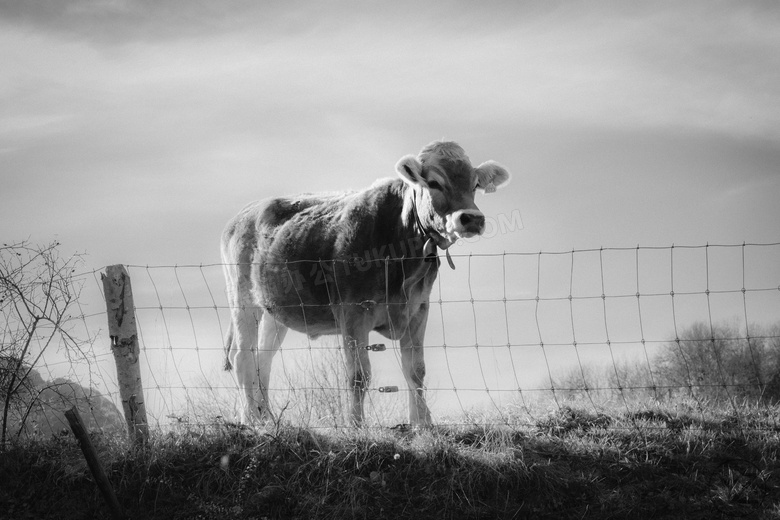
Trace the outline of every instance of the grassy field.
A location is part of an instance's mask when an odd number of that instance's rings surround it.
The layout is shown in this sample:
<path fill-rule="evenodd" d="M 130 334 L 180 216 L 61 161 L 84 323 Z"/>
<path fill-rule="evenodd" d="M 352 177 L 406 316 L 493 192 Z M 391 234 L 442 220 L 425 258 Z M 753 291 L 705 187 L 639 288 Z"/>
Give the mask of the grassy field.
<path fill-rule="evenodd" d="M 677 406 L 674 410 L 645 408 L 637 412 L 598 413 L 570 407 L 501 424 L 444 424 L 423 432 L 381 429 L 304 429 L 280 424 L 254 430 L 229 424 L 185 428 L 155 434 L 147 450 L 134 451 L 114 439 L 94 437 L 100 456 L 124 510 L 129 518 L 168 519 L 320 518 L 325 519 L 380 518 L 780 518 L 780 409 L 763 407 L 739 412 L 704 412 Z M 0 454 L 0 517 L 19 519 L 64 519 L 109 518 L 109 511 L 98 492 L 72 434 L 10 448 Z"/>

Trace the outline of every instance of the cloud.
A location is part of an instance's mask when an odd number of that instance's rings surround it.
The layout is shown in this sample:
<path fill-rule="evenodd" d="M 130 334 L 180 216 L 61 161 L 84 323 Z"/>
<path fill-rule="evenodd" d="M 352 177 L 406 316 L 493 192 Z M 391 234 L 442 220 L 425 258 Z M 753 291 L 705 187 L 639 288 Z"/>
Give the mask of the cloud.
<path fill-rule="evenodd" d="M 282 7 L 283 3 L 261 3 L 244 0 L 228 0 L 218 3 L 203 1 L 161 0 L 38 0 L 29 2 L 4 2 L 0 7 L 1 17 L 12 24 L 54 34 L 65 39 L 88 41 L 97 46 L 121 45 L 138 41 L 170 41 L 185 38 L 196 38 L 233 30 L 265 18 L 272 20 L 281 14 L 275 6 Z"/>
<path fill-rule="evenodd" d="M 462 121 L 502 120 L 530 125 L 549 123 L 617 127 L 672 127 L 780 138 L 780 114 L 766 107 L 779 106 L 776 72 L 779 66 L 776 9 L 758 10 L 755 6 L 697 2 L 616 8 L 597 1 L 586 6 L 550 3 L 546 5 L 495 3 L 480 7 L 464 2 L 448 2 L 444 8 L 425 5 L 371 3 L 355 8 L 336 2 L 326 9 L 316 3 L 260 4 L 240 1 L 223 4 L 167 1 L 159 2 L 52 2 L 24 3 L 4 13 L 6 20 L 39 28 L 44 33 L 84 43 L 81 52 L 70 52 L 78 66 L 62 52 L 51 70 L 53 78 L 81 77 L 80 88 L 101 89 L 117 99 L 126 93 L 146 103 L 146 110 L 176 110 L 187 102 L 198 112 L 240 126 L 252 114 L 273 122 L 274 135 L 316 127 L 332 113 L 397 124 L 434 118 L 444 127 Z M 326 114 L 325 118 L 306 116 L 313 113 Z"/>
<path fill-rule="evenodd" d="M 61 1 L 4 3 L 0 9 L 0 95 L 4 102 L 0 117 L 0 168 L 14 179 L 3 184 L 4 207 L 14 215 L 38 200 L 75 227 L 104 225 L 84 215 L 106 210 L 113 183 L 123 182 L 137 215 L 145 215 L 143 224 L 169 217 L 182 230 L 188 221 L 212 219 L 262 194 L 365 185 L 368 179 L 390 174 L 399 155 L 413 153 L 433 138 L 461 139 L 475 161 L 493 158 L 510 166 L 548 159 L 532 148 L 546 139 L 545 153 L 552 154 L 557 139 L 594 133 L 607 139 L 617 133 L 640 139 L 649 132 L 718 135 L 731 139 L 762 140 L 777 148 L 780 132 L 777 9 L 759 4 L 698 2 L 658 4 L 459 2 L 424 4 L 405 2 L 348 3 L 162 2 L 103 2 Z M 32 219 L 41 230 L 52 223 L 40 213 Z"/>

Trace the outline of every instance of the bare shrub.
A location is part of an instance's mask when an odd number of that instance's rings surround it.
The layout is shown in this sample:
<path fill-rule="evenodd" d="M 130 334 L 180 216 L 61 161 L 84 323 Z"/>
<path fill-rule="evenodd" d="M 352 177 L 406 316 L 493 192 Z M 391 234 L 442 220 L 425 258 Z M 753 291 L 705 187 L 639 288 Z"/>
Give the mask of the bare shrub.
<path fill-rule="evenodd" d="M 59 390 L 70 383 L 64 380 L 45 383 L 35 370 L 48 350 L 55 349 L 64 354 L 72 363 L 86 359 L 91 343 L 74 336 L 73 329 L 80 315 L 73 312 L 82 287 L 74 278 L 75 269 L 81 262 L 80 254 L 65 258 L 60 257 L 57 241 L 41 247 L 24 241 L 1 245 L 0 250 L 0 399 L 3 404 L 0 445 L 5 446 L 10 426 L 15 427 L 17 439 L 22 432 L 29 417 L 45 404 L 42 396 L 53 393 L 67 395 Z"/>
<path fill-rule="evenodd" d="M 770 383 L 776 378 L 780 368 L 780 323 L 770 327 L 751 325 L 748 329 L 750 336 L 737 325 L 724 323 L 711 326 L 703 322 L 697 322 L 680 332 L 679 338 L 666 344 L 658 355 L 656 363 L 665 384 L 671 387 L 678 387 L 694 396 L 713 400 L 740 399 L 756 400 L 762 398 L 767 390 L 772 390 Z"/>

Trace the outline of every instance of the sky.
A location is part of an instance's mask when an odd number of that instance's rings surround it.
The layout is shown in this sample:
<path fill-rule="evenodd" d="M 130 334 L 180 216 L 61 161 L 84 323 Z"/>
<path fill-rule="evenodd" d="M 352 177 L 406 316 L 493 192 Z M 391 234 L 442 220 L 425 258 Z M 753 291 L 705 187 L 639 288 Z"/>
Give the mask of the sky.
<path fill-rule="evenodd" d="M 118 263 L 146 266 L 219 263 L 219 236 L 224 225 L 245 203 L 272 195 L 362 188 L 380 177 L 393 176 L 396 160 L 439 138 L 458 141 L 475 165 L 493 158 L 514 174 L 509 187 L 476 200 L 490 221 L 512 224 L 490 237 L 458 245 L 452 250 L 461 266 L 469 253 L 531 252 L 616 247 L 759 243 L 780 242 L 780 7 L 775 1 L 595 2 L 319 2 L 60 0 L 20 2 L 0 0 L 0 235 L 3 241 L 61 242 L 63 253 L 85 253 L 87 271 Z"/>

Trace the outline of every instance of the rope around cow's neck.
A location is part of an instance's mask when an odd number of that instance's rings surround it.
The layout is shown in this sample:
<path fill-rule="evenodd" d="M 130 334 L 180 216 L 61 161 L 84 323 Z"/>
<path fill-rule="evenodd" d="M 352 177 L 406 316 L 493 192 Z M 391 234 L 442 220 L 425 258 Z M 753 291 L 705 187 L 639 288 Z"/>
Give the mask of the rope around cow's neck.
<path fill-rule="evenodd" d="M 432 246 L 434 256 L 438 245 L 431 234 L 435 231 L 426 231 L 426 230 L 422 223 L 417 210 L 416 197 L 415 195 L 412 199 L 412 207 L 415 220 L 420 232 L 427 238 L 423 248 L 423 253 L 429 249 L 429 245 Z M 450 268 L 454 270 L 455 266 L 449 252 L 449 248 L 442 248 L 445 252 L 446 259 Z"/>

